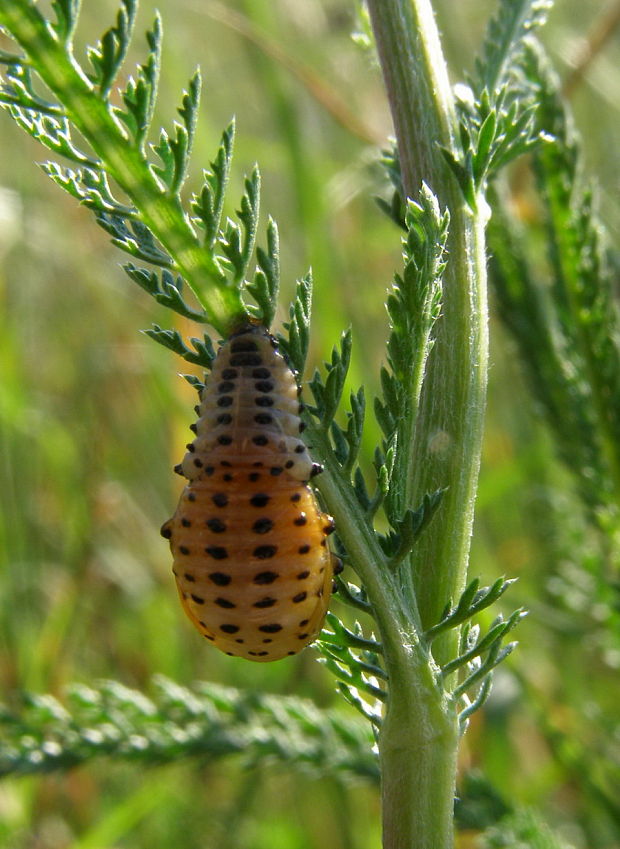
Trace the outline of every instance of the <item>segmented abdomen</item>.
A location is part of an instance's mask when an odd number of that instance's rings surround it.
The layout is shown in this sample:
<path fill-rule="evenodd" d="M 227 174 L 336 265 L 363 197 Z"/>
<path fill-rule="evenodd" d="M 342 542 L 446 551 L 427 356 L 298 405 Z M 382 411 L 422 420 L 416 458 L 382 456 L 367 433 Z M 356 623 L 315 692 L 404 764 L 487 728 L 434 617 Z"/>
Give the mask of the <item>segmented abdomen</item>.
<path fill-rule="evenodd" d="M 162 527 L 162 534 L 169 539 L 174 559 L 173 569 L 183 608 L 198 630 L 221 651 L 256 661 L 269 661 L 295 654 L 314 639 L 321 629 L 331 594 L 335 558 L 329 552 L 325 538 L 333 529 L 332 519 L 321 512 L 307 481 L 316 470 L 300 437 L 302 426 L 296 379 L 265 328 L 248 326 L 224 343 L 218 353 L 198 411 L 199 418 L 194 428 L 196 436 L 178 469 L 189 480 L 173 517 Z"/>

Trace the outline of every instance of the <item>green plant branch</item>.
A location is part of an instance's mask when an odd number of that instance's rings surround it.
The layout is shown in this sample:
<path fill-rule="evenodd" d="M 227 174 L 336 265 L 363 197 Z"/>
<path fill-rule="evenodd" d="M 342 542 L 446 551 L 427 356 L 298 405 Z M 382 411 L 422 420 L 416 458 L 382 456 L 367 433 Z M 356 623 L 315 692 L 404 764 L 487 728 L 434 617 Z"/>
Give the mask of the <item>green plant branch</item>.
<path fill-rule="evenodd" d="M 434 11 L 429 0 L 369 0 L 368 7 L 393 119 L 398 148 L 401 173 L 406 198 L 415 198 L 423 180 L 436 192 L 436 185 L 443 169 L 437 155 L 437 141 L 456 154 L 456 117 L 451 89 L 434 19 Z"/>
<path fill-rule="evenodd" d="M 459 159 L 457 115 L 431 6 L 427 0 L 369 0 L 368 5 L 394 122 L 405 198 L 416 199 L 423 180 L 450 214 L 449 262 L 444 276 L 442 316 L 436 326 L 436 340 L 428 364 L 415 431 L 413 455 L 418 460 L 408 487 L 411 508 L 418 506 L 426 493 L 446 488 L 437 516 L 413 549 L 413 587 L 423 630 L 438 622 L 449 599 L 459 597 L 465 585 L 482 439 L 486 392 L 488 354 L 485 247 L 486 204 L 480 187 L 468 207 L 439 147 Z M 383 776 L 384 840 L 387 849 L 443 849 L 452 846 L 452 802 L 454 794 L 458 724 L 455 711 L 438 689 L 418 690 L 411 672 L 396 684 L 390 672 L 390 699 L 379 740 Z M 451 630 L 434 643 L 433 656 L 439 665 L 451 661 L 458 652 L 458 634 Z M 435 703 L 424 725 L 414 721 L 416 699 Z"/>
<path fill-rule="evenodd" d="M 455 710 L 439 682 L 439 671 L 420 641 L 421 623 L 403 590 L 399 574 L 391 569 L 356 495 L 355 489 L 335 457 L 324 429 L 308 417 L 308 439 L 317 455 L 325 465 L 325 473 L 317 478 L 317 485 L 335 519 L 340 536 L 363 584 L 378 627 L 385 669 L 389 683 L 387 709 L 380 732 L 380 754 L 382 765 L 384 808 L 384 849 L 419 846 L 449 846 L 451 838 L 455 763 L 458 732 Z M 411 834 L 417 834 L 428 842 L 415 843 Z M 356 706 L 371 719 L 370 714 L 361 703 Z M 391 729 L 397 729 L 386 735 L 385 724 Z"/>
<path fill-rule="evenodd" d="M 540 119 L 545 129 L 555 137 L 540 149 L 534 159 L 534 168 L 540 192 L 547 206 L 547 230 L 556 289 L 558 314 L 570 348 L 574 346 L 583 359 L 579 369 L 588 388 L 588 400 L 597 422 L 599 451 L 614 491 L 610 499 L 616 503 L 620 492 L 620 406 L 617 399 L 620 386 L 620 356 L 618 348 L 618 309 L 611 296 L 612 282 L 604 253 L 602 228 L 597 216 L 591 188 L 585 184 L 582 172 L 580 143 L 561 98 L 560 84 L 540 48 L 533 46 L 528 53 L 530 71 L 535 75 L 540 88 Z"/>
<path fill-rule="evenodd" d="M 107 103 L 98 96 L 93 85 L 67 50 L 67 43 L 57 37 L 34 3 L 22 1 L 1 5 L 0 20 L 26 53 L 30 63 L 44 82 L 63 104 L 67 116 L 87 140 L 112 177 L 140 212 L 140 217 L 174 260 L 176 268 L 182 275 L 207 313 L 210 323 L 225 336 L 244 313 L 238 287 L 226 286 L 224 277 L 209 251 L 200 244 L 184 212 L 177 193 L 164 192 L 152 171 L 147 167 L 144 151 L 129 144 L 127 136 Z M 194 77 L 194 85 L 199 91 L 199 77 Z"/>
<path fill-rule="evenodd" d="M 375 781 L 379 778 L 376 757 L 371 753 L 372 737 L 367 725 L 333 711 L 320 710 L 311 702 L 294 697 L 272 696 L 242 691 L 208 682 L 198 683 L 189 690 L 162 676 L 154 678 L 149 695 L 129 689 L 115 681 L 104 681 L 91 688 L 77 683 L 70 686 L 62 703 L 49 695 L 26 694 L 19 708 L 0 707 L 0 776 L 62 772 L 98 757 L 107 757 L 148 766 L 176 763 L 184 758 L 208 758 L 210 762 L 232 756 L 241 757 L 247 767 L 274 760 L 315 774 L 346 775 Z"/>
<path fill-rule="evenodd" d="M 431 8 L 427 1 L 393 0 L 384 3 L 370 0 L 369 8 L 390 99 L 398 141 L 404 193 L 415 199 L 422 184 L 417 175 L 425 168 L 425 181 L 450 213 L 449 262 L 444 275 L 442 319 L 436 325 L 436 342 L 429 362 L 414 444 L 417 465 L 410 491 L 414 509 L 428 492 L 447 487 L 440 510 L 440 521 L 424 535 L 414 555 L 416 562 L 415 590 L 425 628 L 437 622 L 448 599 L 459 596 L 464 586 L 468 557 L 485 409 L 488 352 L 485 247 L 485 207 L 481 194 L 480 212 L 472 215 L 446 165 L 438 145 L 456 153 L 457 126 L 456 115 Z M 455 653 L 446 646 L 446 662 Z M 433 568 L 433 581 L 428 580 L 428 569 Z"/>

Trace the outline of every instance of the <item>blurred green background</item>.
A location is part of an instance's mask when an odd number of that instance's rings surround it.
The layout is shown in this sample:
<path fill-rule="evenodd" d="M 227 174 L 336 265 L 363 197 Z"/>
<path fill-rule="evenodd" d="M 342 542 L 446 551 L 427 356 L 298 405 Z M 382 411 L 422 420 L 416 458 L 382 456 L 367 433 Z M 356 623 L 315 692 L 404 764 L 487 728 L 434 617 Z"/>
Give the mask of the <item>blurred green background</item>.
<path fill-rule="evenodd" d="M 337 705 L 333 679 L 317 663 L 314 650 L 270 666 L 239 662 L 208 649 L 183 616 L 177 601 L 168 549 L 157 530 L 172 511 L 182 482 L 170 471 L 182 454 L 196 396 L 176 374 L 187 367 L 138 331 L 171 320 L 118 267 L 123 260 L 91 218 L 34 166 L 45 153 L 2 116 L 0 129 L 0 699 L 23 689 L 61 694 L 64 684 L 110 677 L 144 690 L 155 672 L 189 685 L 196 678 L 308 697 L 322 705 Z M 231 204 L 239 197 L 243 175 L 258 160 L 263 178 L 262 208 L 280 223 L 285 297 L 311 264 L 316 283 L 311 365 L 326 356 L 346 325 L 354 328 L 353 386 L 365 383 L 369 397 L 376 386 L 386 328 L 383 296 L 400 259 L 399 234 L 374 204 L 373 196 L 384 191 L 376 151 L 391 129 L 379 72 L 370 55 L 353 42 L 354 3 L 343 0 L 159 0 L 165 33 L 159 119 L 168 126 L 196 62 L 203 68 L 203 105 L 194 161 L 194 187 L 215 152 L 220 133 L 233 114 L 238 120 Z M 616 615 L 597 603 L 597 565 L 603 556 L 574 495 L 572 479 L 555 460 L 553 441 L 525 387 L 513 344 L 493 317 L 489 409 L 471 571 L 488 582 L 500 574 L 521 579 L 505 604 L 531 610 L 518 635 L 521 647 L 497 678 L 489 705 L 474 721 L 461 749 L 463 773 L 478 769 L 512 805 L 534 806 L 574 849 L 620 847 L 620 809 L 610 804 L 620 741 L 617 706 L 620 659 Z M 146 771 L 103 761 L 66 775 L 5 781 L 0 785 L 0 845 L 15 849 L 197 847 L 212 849 L 373 849 L 381 844 L 378 789 L 370 784 L 311 778 L 281 765 L 247 772 L 234 759 L 209 765 L 189 763 Z M 618 234 L 620 69 L 618 33 L 613 34 L 569 92 L 584 139 L 586 168 L 600 180 L 600 203 L 609 232 Z M 585 38 L 618 3 L 563 1 L 552 14 L 544 38 L 560 74 L 567 79 L 581 55 Z M 464 78 L 495 3 L 479 0 L 437 0 L 436 7 L 454 82 Z M 79 42 L 93 41 L 113 21 L 115 3 L 84 0 Z M 137 33 L 150 26 L 155 3 L 142 0 Z M 475 829 L 461 832 L 460 849 L 475 846 Z M 371 421 L 365 436 L 369 456 L 377 436 Z M 132 63 L 145 55 L 138 36 L 131 54 Z M 515 189 L 528 177 L 516 169 Z"/>

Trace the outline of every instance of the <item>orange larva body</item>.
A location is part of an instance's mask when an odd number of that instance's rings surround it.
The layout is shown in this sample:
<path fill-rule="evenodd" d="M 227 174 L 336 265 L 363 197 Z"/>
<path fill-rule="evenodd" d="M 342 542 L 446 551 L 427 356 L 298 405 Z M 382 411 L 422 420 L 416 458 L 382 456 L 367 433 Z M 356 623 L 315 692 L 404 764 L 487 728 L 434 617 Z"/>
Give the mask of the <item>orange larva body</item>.
<path fill-rule="evenodd" d="M 222 652 L 256 661 L 272 661 L 296 653 L 318 636 L 328 607 L 334 570 L 325 537 L 334 529 L 331 517 L 321 513 L 307 481 L 315 469 L 300 436 L 298 389 L 295 378 L 264 327 L 248 327 L 232 337 L 219 350 L 200 406 L 195 438 L 178 470 L 189 480 L 173 517 L 162 527 L 162 534 L 169 539 L 174 559 L 173 569 L 183 608 L 198 630 Z"/>

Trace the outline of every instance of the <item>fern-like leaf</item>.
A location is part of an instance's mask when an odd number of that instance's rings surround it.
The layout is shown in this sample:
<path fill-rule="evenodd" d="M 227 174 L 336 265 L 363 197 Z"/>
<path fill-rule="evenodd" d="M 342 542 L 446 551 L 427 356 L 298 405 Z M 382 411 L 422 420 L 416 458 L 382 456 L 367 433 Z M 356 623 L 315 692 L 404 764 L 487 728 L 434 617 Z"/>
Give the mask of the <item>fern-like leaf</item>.
<path fill-rule="evenodd" d="M 0 102 L 19 125 L 43 145 L 80 167 L 74 170 L 58 163 L 47 163 L 44 170 L 60 185 L 96 214 L 98 223 L 111 234 L 114 243 L 135 258 L 171 270 L 192 290 L 209 322 L 224 335 L 246 315 L 239 288 L 253 252 L 258 214 L 258 178 L 248 180 L 239 215 L 243 232 L 238 255 L 226 256 L 226 247 L 235 240 L 220 232 L 219 219 L 223 208 L 226 172 L 230 164 L 232 136 L 225 134 L 226 154 L 217 157 L 210 213 L 207 199 L 198 207 L 195 219 L 183 209 L 180 192 L 186 180 L 197 122 L 200 76 L 195 74 L 181 100 L 180 119 L 170 135 L 162 129 L 154 146 L 148 144 L 157 95 L 161 58 L 162 28 L 158 17 L 147 36 L 148 56 L 122 90 L 120 107 L 110 101 L 111 90 L 125 60 L 135 20 L 136 0 L 123 0 L 115 22 L 87 52 L 90 63 L 88 70 L 79 67 L 71 45 L 80 5 L 66 0 L 54 3 L 55 23 L 47 22 L 38 6 L 25 0 L 0 5 L 0 23 L 23 50 L 24 58 L 5 50 L 5 71 L 0 87 Z M 34 90 L 39 78 L 56 99 L 44 99 Z M 196 219 L 203 222 L 207 239 L 198 237 L 193 225 Z M 85 140 L 87 148 L 73 141 L 79 137 Z"/>
<path fill-rule="evenodd" d="M 490 20 L 480 57 L 476 61 L 476 91 L 481 92 L 485 89 L 492 95 L 500 90 L 518 71 L 518 65 L 524 41 L 535 29 L 544 25 L 554 0 L 500 0 L 497 14 Z"/>
<path fill-rule="evenodd" d="M 271 696 L 237 690 L 209 683 L 199 683 L 190 690 L 162 677 L 154 679 L 150 695 L 125 687 L 116 681 L 105 681 L 94 687 L 72 685 L 62 703 L 50 695 L 25 694 L 20 709 L 1 708 L 0 713 L 0 776 L 62 772 L 100 757 L 108 757 L 145 766 L 179 762 L 182 758 L 208 758 L 212 760 L 233 756 L 241 757 L 247 766 L 276 761 L 316 774 L 378 780 L 378 765 L 372 751 L 372 737 L 366 726 L 335 711 L 318 710 L 312 703 L 293 697 Z"/>

